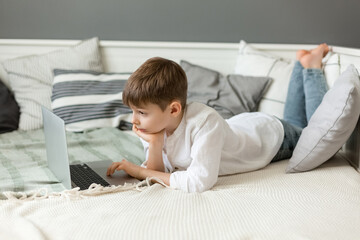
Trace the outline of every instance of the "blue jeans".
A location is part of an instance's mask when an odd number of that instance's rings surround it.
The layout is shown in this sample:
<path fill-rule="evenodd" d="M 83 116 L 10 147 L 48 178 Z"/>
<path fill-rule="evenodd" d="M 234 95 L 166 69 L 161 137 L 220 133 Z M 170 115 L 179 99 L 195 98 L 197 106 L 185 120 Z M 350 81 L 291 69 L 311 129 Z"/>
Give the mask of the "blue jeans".
<path fill-rule="evenodd" d="M 271 162 L 290 158 L 301 134 L 303 128 L 306 127 L 311 117 L 321 102 L 327 90 L 327 85 L 325 77 L 321 69 L 304 69 L 298 60 L 295 64 L 290 80 L 288 90 L 284 111 L 284 119 L 280 120 L 284 128 L 284 140 L 278 152 Z"/>

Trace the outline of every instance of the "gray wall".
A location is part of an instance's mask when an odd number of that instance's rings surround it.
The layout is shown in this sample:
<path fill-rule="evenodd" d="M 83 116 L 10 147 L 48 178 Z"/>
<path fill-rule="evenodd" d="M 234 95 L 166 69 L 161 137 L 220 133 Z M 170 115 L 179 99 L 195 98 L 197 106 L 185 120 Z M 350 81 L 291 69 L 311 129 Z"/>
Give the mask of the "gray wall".
<path fill-rule="evenodd" d="M 173 41 L 218 42 L 238 42 L 243 39 L 249 42 L 266 43 L 315 43 L 325 42 L 335 45 L 360 48 L 360 0 L 231 0 L 68 0 L 0 0 L 0 38 L 59 39 L 81 39 L 96 36 L 103 40 Z"/>

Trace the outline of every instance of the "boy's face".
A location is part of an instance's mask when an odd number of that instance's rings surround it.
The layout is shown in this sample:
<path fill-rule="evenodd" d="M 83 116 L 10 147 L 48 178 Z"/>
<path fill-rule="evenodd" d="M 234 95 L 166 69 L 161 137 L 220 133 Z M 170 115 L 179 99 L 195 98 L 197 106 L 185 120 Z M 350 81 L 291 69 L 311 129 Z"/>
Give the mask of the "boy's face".
<path fill-rule="evenodd" d="M 140 107 L 132 106 L 131 104 L 130 108 L 132 109 L 133 113 L 132 123 L 142 132 L 146 134 L 156 133 L 161 131 L 165 129 L 168 130 L 169 126 L 171 126 L 171 122 L 172 118 L 170 105 L 163 112 L 157 104 L 148 103 Z"/>

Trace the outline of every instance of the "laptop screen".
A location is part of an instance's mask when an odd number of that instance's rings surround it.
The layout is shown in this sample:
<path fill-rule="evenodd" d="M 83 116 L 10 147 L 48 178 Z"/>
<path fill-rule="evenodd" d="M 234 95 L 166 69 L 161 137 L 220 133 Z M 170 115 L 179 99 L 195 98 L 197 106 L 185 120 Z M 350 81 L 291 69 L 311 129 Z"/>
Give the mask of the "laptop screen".
<path fill-rule="evenodd" d="M 47 159 L 49 168 L 57 178 L 61 182 L 62 182 L 67 189 L 71 189 L 71 182 L 69 164 L 67 147 L 65 126 L 64 121 L 49 110 L 42 106 L 42 111 L 44 130 Z"/>

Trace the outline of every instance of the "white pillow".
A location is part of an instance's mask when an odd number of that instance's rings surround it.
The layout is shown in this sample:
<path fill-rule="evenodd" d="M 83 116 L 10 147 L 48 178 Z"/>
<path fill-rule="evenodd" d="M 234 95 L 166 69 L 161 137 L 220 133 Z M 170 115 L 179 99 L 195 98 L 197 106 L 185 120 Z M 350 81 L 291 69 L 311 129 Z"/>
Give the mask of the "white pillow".
<path fill-rule="evenodd" d="M 235 68 L 235 74 L 238 74 L 250 76 L 267 76 L 273 79 L 272 85 L 271 85 L 261 101 L 259 107 L 259 111 L 274 115 L 280 118 L 283 118 L 283 113 L 290 77 L 294 66 L 295 60 L 281 58 L 255 48 L 249 44 L 242 40 L 240 40 L 239 51 Z M 325 57 L 323 63 L 325 76 L 327 79 L 330 88 L 339 75 L 340 71 L 339 55 L 332 53 Z"/>
<path fill-rule="evenodd" d="M 53 78 L 52 71 L 55 68 L 70 69 L 82 69 L 98 71 L 102 71 L 103 69 L 98 43 L 98 38 L 94 38 L 83 41 L 72 47 L 62 49 L 41 55 L 32 55 L 4 61 L 3 65 L 8 74 L 10 86 L 19 105 L 20 109 L 20 114 L 19 129 L 24 130 L 30 130 L 42 127 L 41 105 L 50 109 L 51 105 L 51 91 Z"/>
<path fill-rule="evenodd" d="M 290 78 L 295 61 L 288 59 L 284 59 L 259 50 L 242 40 L 241 39 L 235 69 L 235 74 L 238 74 L 250 76 L 267 76 L 273 79 L 272 83 L 260 102 L 259 111 L 267 113 L 282 118 L 283 116 L 284 105 L 286 98 L 287 90 Z"/>
<path fill-rule="evenodd" d="M 333 86 L 335 82 L 338 78 L 339 77 L 341 72 L 340 57 L 339 55 L 335 53 L 329 52 L 326 57 L 322 60 L 324 74 L 326 79 L 327 83 L 329 89 Z"/>
<path fill-rule="evenodd" d="M 313 115 L 310 120 L 308 126 L 304 128 L 299 140 L 295 148 L 286 170 L 287 173 L 294 172 L 308 171 L 317 167 L 333 156 L 345 143 L 353 131 L 359 118 L 360 110 L 360 82 L 358 72 L 354 66 L 350 65 L 345 72 L 343 72 L 335 82 L 333 86 L 325 95 L 322 102 Z"/>
<path fill-rule="evenodd" d="M 55 69 L 54 74 L 53 91 L 51 99 L 53 112 L 65 121 L 66 129 L 70 131 L 80 132 L 88 129 L 106 127 L 118 127 L 121 120 L 126 120 L 131 121 L 131 109 L 122 103 L 122 93 L 128 78 L 130 77 L 130 73 L 105 73 L 82 70 L 65 70 Z"/>

